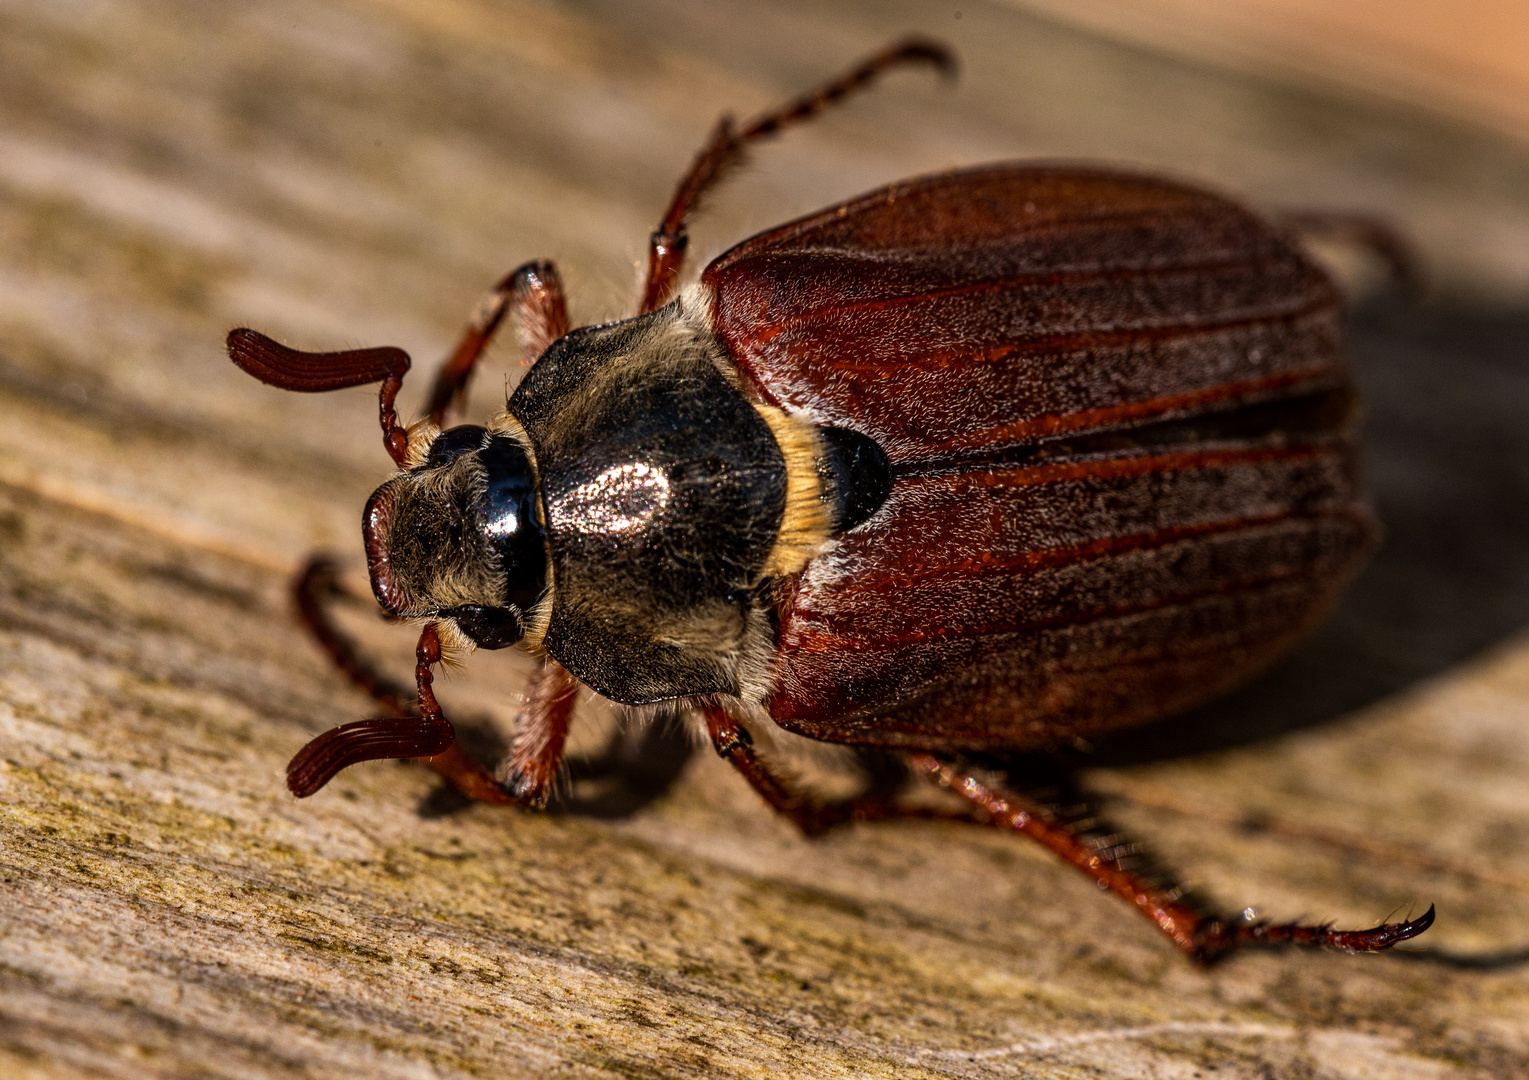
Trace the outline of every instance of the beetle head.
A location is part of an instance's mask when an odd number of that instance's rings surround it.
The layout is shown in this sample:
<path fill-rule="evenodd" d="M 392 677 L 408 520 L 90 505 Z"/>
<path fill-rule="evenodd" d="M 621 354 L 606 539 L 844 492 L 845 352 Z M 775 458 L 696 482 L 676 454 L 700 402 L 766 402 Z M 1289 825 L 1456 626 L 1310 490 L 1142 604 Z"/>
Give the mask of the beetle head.
<path fill-rule="evenodd" d="M 363 527 L 371 582 L 378 602 L 390 613 L 406 618 L 449 620 L 476 646 L 493 649 L 517 643 L 531 630 L 548 581 L 548 558 L 532 455 L 517 430 L 497 431 L 467 424 L 437 434 L 419 464 L 387 481 L 370 497 L 364 514 Z"/>

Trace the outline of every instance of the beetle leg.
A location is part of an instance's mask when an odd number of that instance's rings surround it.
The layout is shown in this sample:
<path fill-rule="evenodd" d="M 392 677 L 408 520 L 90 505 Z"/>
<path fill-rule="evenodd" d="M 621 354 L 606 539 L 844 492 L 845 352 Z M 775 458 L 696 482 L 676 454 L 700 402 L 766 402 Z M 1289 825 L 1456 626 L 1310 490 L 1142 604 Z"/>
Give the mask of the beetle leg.
<path fill-rule="evenodd" d="M 395 400 L 412 361 L 401 348 L 384 347 L 321 353 L 293 350 L 256 331 L 239 327 L 229 332 L 225 344 L 231 359 L 242 369 L 271 386 L 303 392 L 322 392 L 381 381 L 378 410 L 386 449 L 400 468 L 408 467 L 407 431 L 398 423 Z M 476 309 L 455 349 L 435 379 L 428 405 L 429 419 L 439 427 L 452 403 L 460 404 L 476 364 L 507 313 L 514 310 L 526 362 L 536 359 L 547 346 L 568 331 L 569 320 L 558 273 L 550 262 L 537 261 L 525 264 L 506 276 Z"/>
<path fill-rule="evenodd" d="M 945 46 L 925 38 L 911 36 L 871 56 L 838 77 L 736 128 L 730 115 L 721 116 L 710 137 L 679 182 L 669 207 L 657 230 L 651 235 L 648 267 L 639 314 L 650 312 L 670 301 L 676 290 L 688 240 L 685 226 L 706 193 L 731 166 L 738 163 L 747 144 L 777 133 L 783 128 L 812 117 L 868 83 L 889 68 L 907 63 L 930 63 L 950 77 L 955 71 L 955 58 Z"/>
<path fill-rule="evenodd" d="M 527 701 L 516 720 L 516 732 L 508 761 L 502 767 L 501 787 L 521 804 L 540 809 L 545 807 L 560 766 L 579 684 L 569 672 L 550 657 L 544 657 L 529 686 Z"/>
<path fill-rule="evenodd" d="M 553 264 L 543 259 L 524 264 L 509 274 L 477 305 L 453 352 L 437 374 L 428 403 L 427 412 L 432 423 L 440 427 L 449 408 L 463 406 L 467 387 L 476 364 L 507 314 L 513 311 L 522 349 L 522 364 L 532 363 L 553 342 L 568 332 L 569 318 L 560 279 Z"/>
<path fill-rule="evenodd" d="M 292 596 L 299 619 L 335 665 L 356 687 L 394 716 L 408 715 L 412 710 L 408 693 L 404 688 L 376 670 L 357 650 L 354 645 L 339 629 L 329 615 L 328 600 L 340 593 L 335 562 L 326 555 L 312 556 L 292 582 Z"/>
<path fill-rule="evenodd" d="M 1329 925 L 1272 924 L 1237 918 L 1229 919 L 1210 915 L 1188 902 L 1178 889 L 1166 888 L 1122 863 L 1113 852 L 1099 849 L 1040 803 L 987 781 L 965 766 L 925 753 L 912 754 L 913 765 L 940 785 L 960 795 L 981 812 L 988 825 L 1023 833 L 1091 877 L 1099 886 L 1125 899 L 1163 931 L 1178 947 L 1200 963 L 1209 964 L 1240 948 L 1291 945 L 1325 947 L 1348 952 L 1377 952 L 1423 933 L 1434 922 L 1434 907 L 1417 919 L 1356 931 L 1337 931 Z"/>
<path fill-rule="evenodd" d="M 701 705 L 708 733 L 719 755 L 735 767 L 774 809 L 790 819 L 806 836 L 820 836 L 833 826 L 854 821 L 876 821 L 906 818 L 972 821 L 977 820 L 973 814 L 960 811 L 954 813 L 936 808 L 906 805 L 891 798 L 857 798 L 833 802 L 818 802 L 773 772 L 754 750 L 752 739 L 747 730 L 723 704 L 713 701 Z"/>
<path fill-rule="evenodd" d="M 1385 220 L 1365 214 L 1341 211 L 1309 210 L 1288 210 L 1275 215 L 1278 222 L 1303 237 L 1331 240 L 1356 246 L 1371 253 L 1385 264 L 1390 274 L 1392 283 L 1399 293 L 1409 299 L 1417 299 L 1423 293 L 1423 282 L 1415 252 L 1410 243 Z"/>
<path fill-rule="evenodd" d="M 442 713 L 430 687 L 427 639 L 423 635 L 416 657 L 424 672 L 420 694 L 434 707 L 431 717 L 421 716 L 405 689 L 377 671 L 336 627 L 327 610 L 326 600 L 336 592 L 335 567 L 328 558 L 314 557 L 294 581 L 294 597 L 301 621 L 349 681 L 383 707 L 389 715 L 334 728 L 308 743 L 288 765 L 288 788 L 300 798 L 313 794 L 344 768 L 362 761 L 383 758 L 421 758 L 466 796 L 482 802 L 513 803 L 487 770 L 455 744 L 453 727 Z M 438 640 L 433 655 L 439 656 Z"/>

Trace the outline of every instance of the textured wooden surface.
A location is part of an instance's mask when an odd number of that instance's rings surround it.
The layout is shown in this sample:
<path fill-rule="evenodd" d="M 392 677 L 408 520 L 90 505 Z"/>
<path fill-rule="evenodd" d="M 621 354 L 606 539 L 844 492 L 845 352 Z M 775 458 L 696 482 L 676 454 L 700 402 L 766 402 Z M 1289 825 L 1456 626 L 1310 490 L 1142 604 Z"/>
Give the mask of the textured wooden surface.
<path fill-rule="evenodd" d="M 0 1073 L 9 1076 L 824 1076 L 1513 1077 L 1529 1067 L 1529 448 L 1529 151 L 1388 107 L 1353 105 L 1131 51 L 983 2 L 935 13 L 913 4 L 553 4 L 407 0 L 80 3 L 0 3 L 0 982 Z M 1208 973 L 1191 968 L 1139 919 L 1018 839 L 936 824 L 859 827 L 816 843 L 794 837 L 711 754 L 697 754 L 672 792 L 637 815 L 612 821 L 455 808 L 421 768 L 383 763 L 354 770 L 301 804 L 282 790 L 284 760 L 312 733 L 365 712 L 289 620 L 285 579 L 310 548 L 337 550 L 359 584 L 358 507 L 385 470 L 369 391 L 302 399 L 257 387 L 220 356 L 225 329 L 248 322 L 303 346 L 397 343 L 426 363 L 442 352 L 481 288 L 526 257 L 555 257 L 585 322 L 625 311 L 647 228 L 717 111 L 763 107 L 907 27 L 948 36 L 967 65 L 953 90 L 914 74 L 762 152 L 696 230 L 702 258 L 752 230 L 906 173 L 1015 155 L 1105 156 L 1201 178 L 1264 205 L 1367 206 L 1408 225 L 1435 274 L 1435 299 L 1411 313 L 1372 301 L 1357 313 L 1354 352 L 1370 405 L 1370 472 L 1389 539 L 1336 620 L 1292 661 L 1228 703 L 1097 749 L 1088 777 L 1113 812 L 1214 897 L 1280 917 L 1316 914 L 1358 924 L 1438 903 L 1430 951 L 1406 956 L 1246 955 Z M 444 683 L 447 706 L 508 722 L 519 674 L 512 659 L 482 655 Z M 356 608 L 348 622 L 406 672 L 411 639 Z M 478 408 L 489 408 L 508 364 L 479 379 Z"/>

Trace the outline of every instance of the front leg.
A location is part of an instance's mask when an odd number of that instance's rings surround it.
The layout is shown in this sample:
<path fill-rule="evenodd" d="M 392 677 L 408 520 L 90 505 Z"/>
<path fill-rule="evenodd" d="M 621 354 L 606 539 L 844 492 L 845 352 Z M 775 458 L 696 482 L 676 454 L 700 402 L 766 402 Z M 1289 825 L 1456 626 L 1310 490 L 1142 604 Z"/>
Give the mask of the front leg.
<path fill-rule="evenodd" d="M 561 764 L 579 684 L 571 674 L 553 659 L 544 656 L 528 687 L 526 704 L 516 719 L 516 731 L 508 760 L 501 766 L 499 781 L 504 791 L 523 805 L 541 809 L 546 805 Z"/>
<path fill-rule="evenodd" d="M 467 387 L 476 365 L 507 314 L 513 312 L 519 333 L 523 364 L 534 362 L 549 345 L 568 332 L 569 320 L 566 303 L 560 280 L 553 264 L 545 260 L 537 260 L 523 265 L 510 273 L 477 305 L 457 345 L 436 376 L 426 413 L 433 424 L 440 427 L 449 408 L 464 405 Z"/>

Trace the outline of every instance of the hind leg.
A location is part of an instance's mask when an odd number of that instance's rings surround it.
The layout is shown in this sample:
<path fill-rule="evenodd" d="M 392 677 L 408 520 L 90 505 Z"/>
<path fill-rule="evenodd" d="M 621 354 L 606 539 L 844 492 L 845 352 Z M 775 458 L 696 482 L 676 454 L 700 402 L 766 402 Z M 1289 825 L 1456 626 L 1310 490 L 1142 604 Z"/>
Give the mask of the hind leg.
<path fill-rule="evenodd" d="M 1138 849 L 1115 832 L 1103 830 L 1093 814 L 1066 813 L 1065 801 L 1013 789 L 960 762 L 920 752 L 908 756 L 915 773 L 963 798 L 966 811 L 941 811 L 900 801 L 892 795 L 821 803 L 799 790 L 759 757 L 745 727 L 720 703 L 709 702 L 701 707 L 712 743 L 769 804 L 812 837 L 848 821 L 908 818 L 959 820 L 1017 832 L 1037 842 L 1142 913 L 1194 961 L 1207 965 L 1239 949 L 1293 945 L 1361 952 L 1381 951 L 1423 933 L 1434 921 L 1433 908 L 1417 919 L 1356 931 L 1336 931 L 1328 925 L 1274 924 L 1215 915 L 1168 880 Z"/>
<path fill-rule="evenodd" d="M 1408 241 L 1385 220 L 1361 213 L 1314 210 L 1290 210 L 1278 214 L 1276 220 L 1292 231 L 1306 238 L 1332 240 L 1368 251 L 1386 266 L 1394 287 L 1405 297 L 1415 299 L 1423 293 L 1423 283 L 1416 255 Z"/>
<path fill-rule="evenodd" d="M 1155 924 L 1175 945 L 1199 963 L 1208 964 L 1237 950 L 1254 947 L 1301 946 L 1330 948 L 1350 952 L 1378 952 L 1423 933 L 1434 921 L 1433 907 L 1417 919 L 1356 931 L 1335 931 L 1330 925 L 1276 924 L 1214 915 L 1186 897 L 1181 889 L 1163 883 L 1147 864 L 1138 862 L 1138 850 L 1112 833 L 1089 836 L 1092 822 L 1064 821 L 1056 808 L 998 783 L 969 766 L 922 752 L 912 755 L 913 767 L 932 781 L 964 798 L 989 826 L 1024 834 L 1085 874 L 1103 889 L 1115 893 Z"/>

